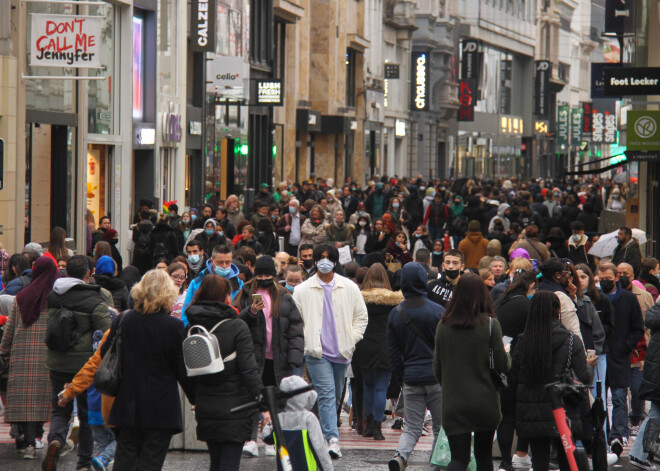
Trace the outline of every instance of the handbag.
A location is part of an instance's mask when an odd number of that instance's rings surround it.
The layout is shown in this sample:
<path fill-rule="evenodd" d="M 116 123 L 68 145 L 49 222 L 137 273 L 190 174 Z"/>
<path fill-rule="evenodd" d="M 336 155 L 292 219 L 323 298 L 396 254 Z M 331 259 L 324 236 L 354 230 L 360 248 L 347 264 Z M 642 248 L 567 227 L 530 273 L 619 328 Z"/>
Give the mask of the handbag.
<path fill-rule="evenodd" d="M 492 344 L 492 335 L 493 319 L 489 317 L 489 367 L 491 375 L 493 382 L 498 389 L 508 388 L 508 377 L 503 373 L 496 370 L 493 351 Z"/>
<path fill-rule="evenodd" d="M 120 315 L 120 321 L 116 332 L 108 349 L 103 357 L 94 377 L 94 385 L 97 391 L 106 396 L 115 397 L 118 389 L 121 375 L 121 342 L 122 324 L 124 319 L 125 313 Z"/>

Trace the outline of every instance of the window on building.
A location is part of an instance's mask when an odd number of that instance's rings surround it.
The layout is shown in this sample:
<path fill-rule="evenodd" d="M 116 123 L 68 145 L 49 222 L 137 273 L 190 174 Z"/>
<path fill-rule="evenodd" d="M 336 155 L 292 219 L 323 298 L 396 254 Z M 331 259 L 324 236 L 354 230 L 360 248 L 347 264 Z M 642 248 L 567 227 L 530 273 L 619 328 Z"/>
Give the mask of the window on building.
<path fill-rule="evenodd" d="M 500 63 L 500 88 L 499 110 L 500 114 L 511 114 L 512 78 L 512 60 L 503 58 L 503 59 Z M 508 55 L 504 57 L 509 57 Z"/>
<path fill-rule="evenodd" d="M 561 81 L 566 82 L 568 82 L 570 78 L 570 65 L 560 62 L 558 68 L 558 77 Z"/>
<path fill-rule="evenodd" d="M 357 55 L 355 50 L 348 48 L 346 54 L 346 105 L 349 107 L 356 107 L 356 61 Z"/>
<path fill-rule="evenodd" d="M 275 38 L 274 36 L 275 44 L 274 53 L 275 55 L 273 63 L 274 71 L 274 77 L 284 80 L 285 72 L 286 39 L 286 23 L 280 21 L 276 21 L 275 26 Z"/>
<path fill-rule="evenodd" d="M 273 14 L 272 0 L 251 0 L 250 13 L 250 59 L 255 64 L 268 67 L 272 66 L 273 26 Z"/>

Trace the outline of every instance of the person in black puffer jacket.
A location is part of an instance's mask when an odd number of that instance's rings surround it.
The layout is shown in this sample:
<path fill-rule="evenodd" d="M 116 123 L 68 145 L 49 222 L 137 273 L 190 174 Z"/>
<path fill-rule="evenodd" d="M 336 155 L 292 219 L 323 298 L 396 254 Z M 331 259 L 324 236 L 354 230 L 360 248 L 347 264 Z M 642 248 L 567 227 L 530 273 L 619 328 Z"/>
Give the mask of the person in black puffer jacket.
<path fill-rule="evenodd" d="M 115 276 L 117 270 L 116 265 L 112 258 L 108 256 L 101 256 L 97 262 L 93 279 L 94 283 L 109 291 L 112 296 L 113 303 L 113 307 L 120 312 L 128 309 L 129 299 L 129 292 L 125 282 Z"/>
<path fill-rule="evenodd" d="M 376 440 L 384 440 L 381 430 L 381 424 L 384 418 L 384 412 L 389 379 L 391 374 L 391 367 L 387 345 L 386 328 L 390 312 L 404 300 L 402 292 L 392 292 L 386 269 L 378 262 L 370 267 L 361 286 L 361 292 L 367 307 L 368 317 L 368 323 L 362 340 L 356 344 L 356 348 L 351 363 L 354 377 L 353 388 L 353 407 L 357 433 L 368 437 L 372 437 Z"/>
<path fill-rule="evenodd" d="M 226 361 L 224 370 L 219 373 L 198 376 L 192 380 L 194 393 L 195 417 L 197 421 L 197 439 L 207 442 L 211 460 L 210 470 L 229 469 L 239 469 L 243 444 L 250 438 L 252 431 L 252 418 L 253 412 L 249 410 L 234 415 L 230 412 L 232 408 L 254 399 L 262 392 L 263 385 L 258 372 L 250 330 L 243 320 L 238 319 L 236 309 L 230 303 L 231 287 L 225 279 L 215 274 L 208 274 L 204 278 L 194 297 L 193 302 L 186 310 L 190 326 L 201 325 L 209 331 L 221 321 L 229 320 L 217 327 L 213 333 L 218 339 L 223 359 L 235 351 L 237 355 L 234 360 Z M 270 421 L 269 415 L 264 411 L 266 422 Z"/>
<path fill-rule="evenodd" d="M 234 304 L 240 311 L 239 318 L 247 324 L 251 334 L 257 367 L 257 373 L 265 386 L 278 386 L 283 378 L 292 375 L 295 368 L 302 368 L 304 356 L 304 340 L 302 319 L 296 305 L 286 289 L 276 282 L 277 276 L 274 260 L 269 256 L 262 256 L 256 260 L 253 279 L 245 284 L 234 299 Z M 246 451 L 255 450 L 258 430 L 258 414 L 253 414 L 252 433 Z M 261 302 L 256 302 L 252 296 L 257 294 L 261 296 Z"/>
<path fill-rule="evenodd" d="M 180 255 L 180 251 L 175 231 L 170 227 L 168 214 L 160 213 L 158 221 L 151 233 L 154 242 L 153 249 L 153 266 L 155 266 L 157 259 L 164 258 L 170 261 L 175 257 Z"/>
<path fill-rule="evenodd" d="M 531 302 L 528 297 L 535 291 L 536 277 L 532 269 L 517 269 L 513 274 L 513 279 L 504 292 L 494 304 L 497 319 L 500 323 L 503 335 L 512 338 L 511 350 L 515 349 L 518 337 L 524 332 Z M 497 438 L 502 457 L 500 468 L 510 471 L 513 469 L 511 450 L 513 443 L 515 424 L 516 396 L 514 388 L 506 388 L 500 392 L 500 397 L 502 420 L 497 430 Z M 529 441 L 525 438 L 519 437 L 516 450 L 516 454 L 522 458 L 528 455 Z"/>
<path fill-rule="evenodd" d="M 510 375 L 516 387 L 517 398 L 516 413 L 516 431 L 519 437 L 526 437 L 530 442 L 533 469 L 548 470 L 550 443 L 554 440 L 556 444 L 560 469 L 570 469 L 561 443 L 553 414 L 550 394 L 545 385 L 557 380 L 569 364 L 577 379 L 585 384 L 592 384 L 594 359 L 587 361 L 583 345 L 579 337 L 566 329 L 559 320 L 561 310 L 559 298 L 552 292 L 542 291 L 536 293 L 532 299 L 528 320 L 525 331 L 519 338 L 513 356 L 513 361 Z M 582 410 L 567 408 L 567 414 L 571 421 L 571 428 L 575 437 L 579 438 L 582 430 Z"/>

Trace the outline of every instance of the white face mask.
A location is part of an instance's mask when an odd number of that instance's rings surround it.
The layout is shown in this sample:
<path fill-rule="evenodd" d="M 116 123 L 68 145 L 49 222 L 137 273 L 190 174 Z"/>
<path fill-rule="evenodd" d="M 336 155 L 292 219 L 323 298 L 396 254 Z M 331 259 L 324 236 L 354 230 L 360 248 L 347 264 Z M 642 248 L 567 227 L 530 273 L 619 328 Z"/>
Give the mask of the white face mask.
<path fill-rule="evenodd" d="M 359 226 L 364 227 L 366 226 L 366 221 L 360 221 L 358 222 Z"/>

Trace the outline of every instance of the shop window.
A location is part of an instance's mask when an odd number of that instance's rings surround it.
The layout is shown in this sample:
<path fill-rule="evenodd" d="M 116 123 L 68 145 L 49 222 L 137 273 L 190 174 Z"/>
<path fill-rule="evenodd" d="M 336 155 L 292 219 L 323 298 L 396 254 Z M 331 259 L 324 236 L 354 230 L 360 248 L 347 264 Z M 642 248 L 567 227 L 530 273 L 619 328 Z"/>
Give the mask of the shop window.
<path fill-rule="evenodd" d="M 217 30 L 216 45 L 216 52 L 222 55 L 240 57 L 245 57 L 246 33 L 243 23 L 244 19 L 242 12 L 243 6 L 241 0 L 233 2 L 236 8 L 222 2 L 218 2 Z"/>
<path fill-rule="evenodd" d="M 172 0 L 160 0 L 159 3 L 157 23 L 157 33 L 158 55 L 159 66 L 158 68 L 160 93 L 171 96 L 176 96 L 176 82 L 177 78 L 176 55 L 177 36 L 176 21 L 176 2 Z"/>
<path fill-rule="evenodd" d="M 88 132 L 100 134 L 114 134 L 114 128 L 113 123 L 116 117 L 114 111 L 115 89 L 118 82 L 115 76 L 115 26 L 116 22 L 114 5 L 109 4 L 89 6 L 89 15 L 103 17 L 103 24 L 100 36 L 101 44 L 100 48 L 102 69 L 98 69 L 94 73 L 98 76 L 103 76 L 106 80 L 89 80 L 88 85 Z"/>
<path fill-rule="evenodd" d="M 345 62 L 346 68 L 346 105 L 349 107 L 356 107 L 356 62 L 357 54 L 355 50 L 348 48 L 346 54 L 346 58 Z"/>
<path fill-rule="evenodd" d="M 176 158 L 176 149 L 170 148 L 163 148 L 161 151 L 162 159 L 161 163 L 162 173 L 162 198 L 160 202 L 161 206 L 166 202 L 173 200 L 175 187 L 174 181 Z"/>

